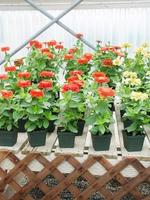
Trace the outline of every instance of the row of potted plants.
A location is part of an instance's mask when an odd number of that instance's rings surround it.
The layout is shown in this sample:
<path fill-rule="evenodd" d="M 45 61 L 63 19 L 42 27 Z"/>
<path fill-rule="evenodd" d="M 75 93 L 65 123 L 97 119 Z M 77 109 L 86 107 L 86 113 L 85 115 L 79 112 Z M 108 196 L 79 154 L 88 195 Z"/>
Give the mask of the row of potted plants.
<path fill-rule="evenodd" d="M 141 52 L 137 51 L 134 58 L 130 58 L 128 54 L 129 43 L 124 44 L 122 48 L 118 46 L 112 46 L 109 44 L 104 46 L 98 41 L 97 46 L 97 50 L 94 54 L 88 53 L 84 53 L 83 49 L 83 45 L 79 39 L 83 36 L 79 33 L 77 41 L 73 48 L 69 49 L 64 48 L 63 44 L 59 43 L 54 40 L 42 43 L 38 41 L 31 41 L 28 48 L 28 53 L 26 57 L 14 61 L 15 66 L 12 66 L 8 51 L 8 46 L 1 49 L 5 54 L 5 63 L 4 67 L 6 74 L 0 74 L 0 82 L 1 92 L 0 105 L 0 138 L 1 136 L 0 145 L 13 145 L 16 143 L 18 130 L 27 132 L 31 146 L 45 145 L 46 133 L 54 130 L 56 124 L 58 128 L 57 130 L 60 147 L 73 147 L 74 143 L 75 135 L 81 135 L 85 124 L 90 125 L 92 137 L 93 146 L 95 150 L 108 150 L 110 145 L 111 135 L 109 127 L 113 120 L 112 116 L 113 108 L 113 101 L 115 94 L 120 95 L 122 106 L 122 119 L 125 125 L 124 142 L 125 148 L 129 151 L 142 149 L 133 149 L 134 144 L 127 145 L 127 136 L 137 138 L 142 135 L 143 137 L 144 126 L 149 124 L 149 91 L 150 87 L 149 78 L 149 57 L 144 58 L 145 53 L 141 58 Z M 114 91 L 117 84 L 117 92 Z M 4 131 L 10 132 L 7 135 Z M 65 80 L 63 81 L 62 76 Z"/>

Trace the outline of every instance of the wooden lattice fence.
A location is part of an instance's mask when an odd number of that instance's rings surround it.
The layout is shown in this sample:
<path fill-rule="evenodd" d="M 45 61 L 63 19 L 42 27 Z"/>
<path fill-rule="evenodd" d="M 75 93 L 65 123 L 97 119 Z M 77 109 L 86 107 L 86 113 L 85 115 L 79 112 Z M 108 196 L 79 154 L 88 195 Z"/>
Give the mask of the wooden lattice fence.
<path fill-rule="evenodd" d="M 150 194 L 144 196 L 138 189 L 138 187 L 141 183 L 146 182 L 150 185 L 150 167 L 146 168 L 135 158 L 130 157 L 122 160 L 115 165 L 112 165 L 107 159 L 102 156 L 89 156 L 85 161 L 81 163 L 74 157 L 70 155 L 62 155 L 58 156 L 50 161 L 40 154 L 38 153 L 30 153 L 21 160 L 16 157 L 12 152 L 6 151 L 0 151 L 0 200 L 4 200 L 8 199 L 15 200 L 40 200 L 38 199 L 47 200 L 53 200 L 64 199 L 61 197 L 64 192 L 66 192 L 66 199 L 72 199 L 85 200 L 92 199 L 93 194 L 99 195 L 99 199 L 114 200 L 124 200 L 125 196 L 128 195 L 138 200 L 150 200 Z M 103 175 L 99 176 L 95 176 L 90 173 L 89 169 L 97 162 L 104 167 L 106 171 Z M 129 179 L 122 175 L 121 171 L 127 167 L 129 164 L 138 171 L 138 175 Z M 59 170 L 59 165 L 64 162 L 66 162 L 74 168 L 69 174 L 65 174 Z M 40 172 L 36 172 L 29 168 L 29 164 L 34 161 L 39 162 L 43 167 Z M 114 191 L 107 186 L 113 181 L 118 184 L 118 188 Z M 2 163 L 6 160 L 12 166 L 10 170 L 5 170 Z M 48 177 L 53 177 L 53 183 L 48 181 Z M 84 187 L 79 187 L 83 184 L 84 182 Z"/>

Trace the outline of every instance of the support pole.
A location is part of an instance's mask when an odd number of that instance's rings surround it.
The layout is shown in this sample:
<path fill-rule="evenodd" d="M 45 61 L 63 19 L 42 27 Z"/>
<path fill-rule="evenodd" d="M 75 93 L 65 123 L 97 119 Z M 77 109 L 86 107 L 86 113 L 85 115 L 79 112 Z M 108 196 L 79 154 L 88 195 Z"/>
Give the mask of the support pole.
<path fill-rule="evenodd" d="M 84 0 L 78 0 L 73 4 L 72 4 L 69 8 L 65 10 L 59 15 L 49 23 L 42 28 L 36 33 L 33 35 L 21 45 L 13 51 L 10 55 L 10 57 L 11 57 L 17 53 L 19 51 L 25 47 L 29 42 L 37 37 L 45 31 L 60 19 L 69 12 L 82 2 Z M 4 63 L 5 61 L 6 60 L 2 60 L 0 63 L 0 65 Z"/>
<path fill-rule="evenodd" d="M 54 20 L 54 17 L 42 8 L 41 8 L 34 3 L 33 2 L 32 0 L 23 0 L 25 1 L 32 6 L 32 7 L 40 12 L 47 17 L 52 20 Z M 71 29 L 61 22 L 59 21 L 56 22 L 56 23 L 65 30 L 75 37 L 76 37 L 76 33 Z M 86 45 L 91 48 L 91 49 L 96 50 L 96 48 L 86 40 L 83 38 L 79 39 Z"/>

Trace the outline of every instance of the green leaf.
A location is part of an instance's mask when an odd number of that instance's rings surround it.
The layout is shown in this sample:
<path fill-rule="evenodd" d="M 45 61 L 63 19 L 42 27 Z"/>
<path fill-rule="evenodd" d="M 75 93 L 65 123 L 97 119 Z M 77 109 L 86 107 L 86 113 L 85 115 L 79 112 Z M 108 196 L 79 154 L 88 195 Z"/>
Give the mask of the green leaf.
<path fill-rule="evenodd" d="M 76 128 L 77 127 L 74 127 L 70 122 L 68 125 L 68 128 L 71 132 L 76 133 L 78 132 Z"/>
<path fill-rule="evenodd" d="M 96 120 L 96 116 L 94 115 L 92 115 L 86 118 L 86 123 L 90 125 L 93 125 L 94 124 Z"/>
<path fill-rule="evenodd" d="M 128 132 L 132 132 L 136 130 L 138 126 L 139 125 L 135 122 L 131 124 L 127 129 Z"/>
<path fill-rule="evenodd" d="M 43 123 L 43 125 L 45 129 L 48 128 L 49 124 L 49 121 L 45 119 Z"/>
<path fill-rule="evenodd" d="M 38 120 L 39 116 L 40 115 L 30 115 L 29 118 L 29 120 L 33 122 L 37 120 Z"/>
<path fill-rule="evenodd" d="M 32 125 L 30 122 L 30 125 L 27 129 L 28 132 L 31 132 L 36 129 L 36 125 L 32 123 Z"/>

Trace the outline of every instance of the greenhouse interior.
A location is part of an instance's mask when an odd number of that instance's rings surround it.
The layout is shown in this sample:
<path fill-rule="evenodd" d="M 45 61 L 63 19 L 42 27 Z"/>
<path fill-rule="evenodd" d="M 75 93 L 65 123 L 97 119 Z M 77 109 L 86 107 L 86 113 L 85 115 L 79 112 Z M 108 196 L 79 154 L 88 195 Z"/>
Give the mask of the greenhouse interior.
<path fill-rule="evenodd" d="M 0 200 L 150 200 L 150 24 L 150 0 L 0 0 Z"/>

